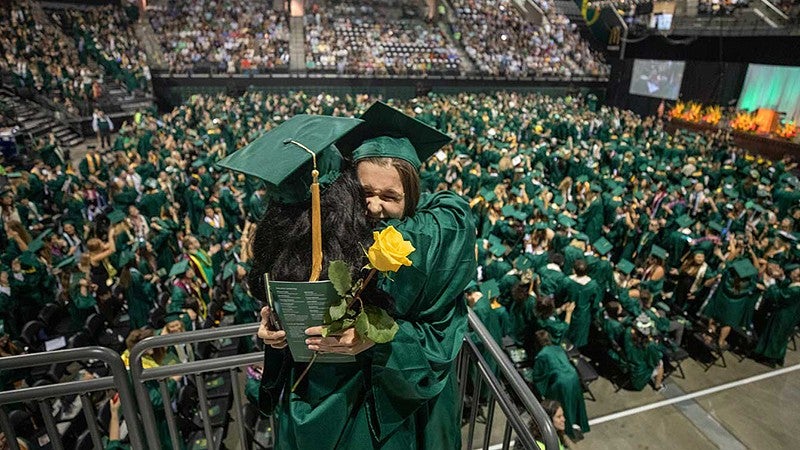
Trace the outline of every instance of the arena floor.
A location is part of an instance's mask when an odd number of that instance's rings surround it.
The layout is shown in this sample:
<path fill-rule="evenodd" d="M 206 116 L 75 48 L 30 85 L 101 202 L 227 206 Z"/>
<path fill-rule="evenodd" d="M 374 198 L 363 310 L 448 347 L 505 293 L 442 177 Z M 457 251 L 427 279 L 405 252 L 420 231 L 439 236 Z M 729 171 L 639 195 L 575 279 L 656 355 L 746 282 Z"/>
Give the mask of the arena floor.
<path fill-rule="evenodd" d="M 772 369 L 748 359 L 741 361 L 733 354 L 726 353 L 727 368 L 716 366 L 707 371 L 696 361 L 689 359 L 683 363 L 686 380 L 673 375 L 666 382 L 668 389 L 660 394 L 648 387 L 641 392 L 620 391 L 615 393 L 613 385 L 602 377 L 590 385 L 598 401 L 586 400 L 591 430 L 574 448 L 581 449 L 717 449 L 788 449 L 800 447 L 800 414 L 796 414 L 800 400 L 800 351 L 788 350 L 785 368 Z M 497 420 L 492 431 L 492 449 L 501 449 L 504 420 Z M 698 397 L 644 411 L 639 410 L 649 405 L 698 392 Z M 479 448 L 483 430 L 477 428 L 474 448 Z M 713 389 L 730 383 L 731 387 L 717 392 Z"/>

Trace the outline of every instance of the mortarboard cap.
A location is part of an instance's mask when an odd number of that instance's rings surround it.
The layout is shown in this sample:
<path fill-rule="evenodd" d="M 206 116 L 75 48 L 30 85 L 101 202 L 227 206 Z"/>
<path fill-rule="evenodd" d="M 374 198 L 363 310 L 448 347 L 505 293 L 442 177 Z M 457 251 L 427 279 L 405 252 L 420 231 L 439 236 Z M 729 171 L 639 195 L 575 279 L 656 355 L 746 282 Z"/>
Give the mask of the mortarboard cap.
<path fill-rule="evenodd" d="M 629 275 L 635 268 L 634 264 L 628 260 L 623 258 L 618 262 L 616 266 L 619 271 L 627 275 Z"/>
<path fill-rule="evenodd" d="M 743 278 L 748 278 L 757 275 L 758 271 L 749 260 L 745 259 L 741 259 L 731 264 L 731 268 L 738 277 Z"/>
<path fill-rule="evenodd" d="M 126 250 L 122 252 L 121 253 L 118 260 L 118 265 L 120 268 L 124 267 L 135 258 L 135 256 L 134 252 L 127 250 Z"/>
<path fill-rule="evenodd" d="M 512 205 L 506 205 L 501 208 L 501 214 L 506 218 L 508 218 L 513 217 L 516 211 Z"/>
<path fill-rule="evenodd" d="M 169 274 L 170 278 L 175 276 L 182 275 L 190 268 L 189 261 L 184 259 L 172 265 Z"/>
<path fill-rule="evenodd" d="M 479 290 L 478 285 L 475 280 L 470 280 L 470 281 L 464 289 L 465 292 L 474 292 Z"/>
<path fill-rule="evenodd" d="M 112 225 L 114 225 L 121 222 L 125 219 L 125 215 L 121 210 L 115 209 L 113 210 L 107 214 L 107 217 Z"/>
<path fill-rule="evenodd" d="M 723 229 L 724 229 L 723 225 L 718 222 L 714 221 L 710 221 L 708 225 L 708 228 L 718 233 L 722 233 Z"/>
<path fill-rule="evenodd" d="M 689 215 L 682 215 L 676 219 L 676 224 L 681 228 L 686 228 L 691 226 L 694 222 Z"/>
<path fill-rule="evenodd" d="M 576 221 L 570 217 L 563 214 L 560 214 L 557 218 L 557 222 L 563 226 L 568 228 L 572 227 L 576 225 Z"/>
<path fill-rule="evenodd" d="M 63 259 L 53 266 L 54 269 L 62 269 L 67 267 L 72 266 L 77 262 L 75 256 L 70 256 Z"/>
<path fill-rule="evenodd" d="M 605 255 L 610 252 L 613 246 L 605 237 L 601 237 L 593 243 L 593 246 L 600 255 Z"/>
<path fill-rule="evenodd" d="M 224 266 L 223 273 L 223 279 L 227 279 L 232 277 L 236 272 L 237 268 L 237 263 L 234 261 L 230 261 Z"/>
<path fill-rule="evenodd" d="M 500 292 L 499 286 L 496 280 L 490 278 L 490 280 L 483 282 L 480 287 L 480 290 L 486 299 L 490 301 L 495 298 L 499 296 Z"/>
<path fill-rule="evenodd" d="M 666 259 L 667 255 L 667 251 L 663 248 L 657 245 L 653 245 L 650 251 L 650 256 L 655 256 L 655 257 L 663 260 Z"/>
<path fill-rule="evenodd" d="M 522 271 L 533 268 L 533 261 L 528 257 L 524 255 L 520 255 L 514 262 L 514 268 L 518 269 L 518 270 Z"/>
<path fill-rule="evenodd" d="M 497 198 L 495 192 L 491 189 L 487 188 L 483 188 L 482 190 L 481 188 L 480 194 L 484 199 L 484 200 L 488 202 L 492 202 L 496 200 Z"/>
<path fill-rule="evenodd" d="M 503 256 L 507 250 L 507 248 L 501 243 L 495 243 L 490 247 L 490 251 L 494 256 L 499 258 Z"/>
<path fill-rule="evenodd" d="M 336 146 L 345 154 L 352 154 L 354 161 L 371 157 L 392 157 L 407 161 L 417 169 L 426 160 L 438 150 L 452 140 L 449 136 L 424 123 L 405 114 L 400 111 L 381 102 L 375 102 L 361 117 L 362 123 L 344 136 Z"/>
<path fill-rule="evenodd" d="M 180 321 L 183 314 L 184 314 L 182 310 L 174 310 L 167 312 L 164 318 L 165 323 L 168 323 L 176 321 Z"/>
<path fill-rule="evenodd" d="M 153 178 L 148 178 L 144 183 L 145 186 L 150 189 L 156 189 L 158 186 L 157 180 Z"/>
<path fill-rule="evenodd" d="M 315 154 L 320 185 L 324 186 L 335 181 L 341 167 L 342 157 L 334 143 L 362 122 L 358 119 L 309 115 L 297 115 L 217 163 L 219 166 L 259 178 L 267 183 L 270 196 L 284 203 L 294 204 L 306 201 L 311 198 L 310 189 L 312 182 L 313 157 L 302 146 L 306 147 Z"/>

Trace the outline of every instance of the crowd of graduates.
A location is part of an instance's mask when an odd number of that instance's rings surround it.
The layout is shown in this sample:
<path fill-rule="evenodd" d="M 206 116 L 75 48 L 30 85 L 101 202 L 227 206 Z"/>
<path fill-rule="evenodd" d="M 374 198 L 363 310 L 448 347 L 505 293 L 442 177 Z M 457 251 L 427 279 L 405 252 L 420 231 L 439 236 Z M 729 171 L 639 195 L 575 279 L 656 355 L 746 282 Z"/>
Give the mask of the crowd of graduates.
<path fill-rule="evenodd" d="M 451 25 L 454 38 L 461 43 L 480 73 L 491 75 L 513 77 L 536 76 L 554 76 L 562 78 L 577 76 L 608 76 L 609 70 L 601 56 L 591 51 L 588 43 L 582 40 L 575 26 L 555 8 L 549 7 L 545 9 L 546 20 L 541 26 L 535 25 L 518 11 L 511 0 L 450 0 L 455 12 L 456 19 Z"/>
<path fill-rule="evenodd" d="M 372 0 L 365 2 L 342 2 L 307 5 L 308 13 L 305 18 L 306 52 L 306 65 L 308 69 L 334 71 L 341 73 L 390 75 L 449 74 L 459 74 L 462 68 L 459 53 L 436 24 L 422 22 L 418 2 L 391 0 Z"/>
<path fill-rule="evenodd" d="M 271 2 L 263 1 L 221 0 L 169 0 L 161 4 L 149 5 L 149 19 L 171 72 L 181 73 L 191 71 L 212 71 L 222 73 L 259 73 L 288 70 L 289 56 L 289 28 L 286 15 L 272 10 Z"/>
<path fill-rule="evenodd" d="M 68 113 L 76 115 L 89 115 L 93 105 L 104 96 L 105 74 L 124 83 L 129 91 L 140 89 L 147 84 L 149 71 L 130 25 L 126 12 L 134 13 L 135 9 L 108 6 L 87 11 L 66 11 L 62 12 L 75 20 L 75 29 L 70 28 L 70 33 L 74 32 L 74 42 L 65 38 L 55 23 L 60 22 L 67 28 L 56 13 L 50 19 L 40 6 L 31 0 L 15 0 L 0 9 L 0 71 L 12 77 L 16 88 L 41 95 L 58 104 Z"/>
<path fill-rule="evenodd" d="M 395 106 L 455 137 L 454 142 L 425 163 L 421 173 L 423 190 L 450 190 L 468 199 L 478 224 L 478 277 L 464 295 L 498 340 L 526 353 L 530 370 L 524 373 L 539 394 L 562 404 L 568 435 L 589 431 L 581 386 L 574 364 L 574 351 L 610 363 L 625 379 L 618 383 L 628 389 L 660 388 L 672 367 L 670 356 L 693 336 L 715 351 L 726 351 L 733 333 L 752 337 L 748 354 L 770 365 L 781 364 L 800 314 L 800 187 L 793 162 L 764 160 L 733 146 L 727 133 L 667 133 L 661 120 L 599 105 L 594 95 L 555 98 L 533 93 L 496 92 L 489 94 L 436 95 L 394 102 Z M 97 313 L 111 326 L 127 317 L 128 341 L 142 339 L 141 333 L 166 332 L 256 321 L 258 308 L 245 283 L 253 225 L 265 209 L 266 188 L 256 180 L 221 170 L 214 163 L 290 117 L 302 113 L 358 117 L 372 101 L 371 97 L 264 93 L 253 91 L 239 97 L 196 95 L 166 114 L 144 110 L 122 125 L 110 151 L 90 151 L 72 164 L 53 156 L 53 149 L 42 145 L 32 167 L 8 169 L 2 195 L 0 318 L 11 345 L 47 302 L 68 308 L 72 331 Z M 185 360 L 192 350 L 175 351 L 174 361 Z"/>
<path fill-rule="evenodd" d="M 126 9 L 113 4 L 85 10 L 67 9 L 53 12 L 53 16 L 57 18 L 65 32 L 70 34 L 75 40 L 81 62 L 85 64 L 88 58 L 92 58 L 100 64 L 108 75 L 122 83 L 129 92 L 149 90 L 149 86 L 151 77 L 146 55 L 137 38 L 134 26 L 139 17 L 138 7 L 134 4 L 128 4 Z"/>

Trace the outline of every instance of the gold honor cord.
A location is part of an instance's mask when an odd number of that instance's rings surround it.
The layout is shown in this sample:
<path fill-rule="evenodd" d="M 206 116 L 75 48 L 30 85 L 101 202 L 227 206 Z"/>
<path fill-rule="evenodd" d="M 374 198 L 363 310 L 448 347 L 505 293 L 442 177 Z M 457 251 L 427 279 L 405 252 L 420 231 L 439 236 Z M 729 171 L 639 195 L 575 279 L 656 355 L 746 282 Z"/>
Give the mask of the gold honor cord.
<path fill-rule="evenodd" d="M 323 261 L 321 226 L 321 212 L 320 191 L 318 179 L 319 173 L 317 169 L 316 154 L 306 146 L 292 139 L 286 139 L 283 144 L 294 144 L 309 153 L 312 157 L 313 166 L 312 175 L 312 183 L 310 187 L 312 206 L 312 266 L 309 281 L 318 281 L 322 270 L 322 259 Z"/>
<path fill-rule="evenodd" d="M 591 26 L 599 20 L 600 16 L 601 8 L 593 8 L 594 14 L 591 19 L 588 18 L 589 0 L 582 0 L 581 11 L 582 16 L 585 20 L 587 26 Z"/>

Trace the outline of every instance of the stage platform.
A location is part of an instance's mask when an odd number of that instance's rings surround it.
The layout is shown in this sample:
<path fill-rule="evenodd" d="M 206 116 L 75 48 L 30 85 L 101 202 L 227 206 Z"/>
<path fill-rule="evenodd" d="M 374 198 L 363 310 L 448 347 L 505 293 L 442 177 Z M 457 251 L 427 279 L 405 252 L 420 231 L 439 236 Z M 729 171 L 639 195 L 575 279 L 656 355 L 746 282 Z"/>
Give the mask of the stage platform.
<path fill-rule="evenodd" d="M 759 154 L 769 159 L 778 160 L 789 154 L 795 158 L 800 158 L 800 142 L 783 139 L 766 135 L 760 135 L 733 131 L 734 144 L 753 153 Z M 674 132 L 677 128 L 685 129 L 697 132 L 716 131 L 719 127 L 707 124 L 700 124 L 673 118 L 665 124 L 666 128 L 669 132 Z"/>

